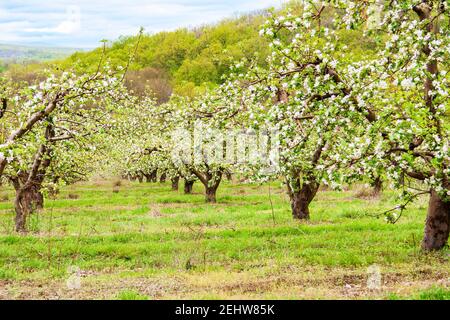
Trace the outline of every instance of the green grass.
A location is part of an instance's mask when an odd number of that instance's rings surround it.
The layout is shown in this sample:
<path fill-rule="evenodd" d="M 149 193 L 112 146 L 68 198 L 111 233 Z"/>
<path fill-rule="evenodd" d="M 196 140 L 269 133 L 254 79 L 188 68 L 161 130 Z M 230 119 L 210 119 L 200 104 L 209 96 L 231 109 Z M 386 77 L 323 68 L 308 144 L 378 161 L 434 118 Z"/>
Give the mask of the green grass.
<path fill-rule="evenodd" d="M 144 296 L 134 291 L 126 290 L 128 291 L 124 291 L 120 292 L 117 298 L 119 300 L 148 300 L 148 296 Z"/>
<path fill-rule="evenodd" d="M 13 191 L 5 189 L 0 192 L 0 198 L 10 198 L 0 203 L 0 298 L 56 298 L 120 299 L 145 297 L 153 299 L 170 298 L 249 298 L 253 299 L 278 298 L 294 299 L 351 298 L 390 298 L 410 296 L 433 287 L 438 281 L 444 290 L 448 290 L 450 274 L 449 250 L 429 255 L 421 252 L 420 247 L 426 208 L 426 199 L 421 199 L 408 209 L 397 225 L 391 225 L 375 215 L 396 205 L 394 194 L 387 192 L 378 200 L 356 199 L 354 191 L 343 192 L 321 191 L 311 206 L 311 221 L 302 223 L 292 220 L 287 197 L 279 184 L 272 184 L 273 213 L 267 186 L 234 184 L 226 183 L 220 187 L 217 204 L 204 204 L 203 188 L 197 183 L 192 196 L 170 191 L 170 184 L 123 183 L 119 193 L 113 193 L 112 181 L 71 185 L 63 190 L 56 200 L 46 200 L 46 209 L 29 219 L 30 234 L 23 236 L 13 233 Z M 375 291 L 367 289 L 367 268 L 375 263 L 380 267 L 383 279 L 382 287 Z M 65 284 L 71 265 L 81 269 L 81 290 L 69 290 Z M 443 291 L 442 296 L 448 299 L 448 291 Z"/>
<path fill-rule="evenodd" d="M 408 296 L 400 296 L 396 294 L 392 294 L 387 297 L 391 300 L 445 300 L 450 300 L 450 289 L 446 288 L 438 287 L 434 286 L 430 288 L 416 293 Z"/>
<path fill-rule="evenodd" d="M 419 294 L 419 299 L 422 300 L 450 300 L 450 289 L 438 288 L 440 287 L 436 287 L 424 291 Z"/>

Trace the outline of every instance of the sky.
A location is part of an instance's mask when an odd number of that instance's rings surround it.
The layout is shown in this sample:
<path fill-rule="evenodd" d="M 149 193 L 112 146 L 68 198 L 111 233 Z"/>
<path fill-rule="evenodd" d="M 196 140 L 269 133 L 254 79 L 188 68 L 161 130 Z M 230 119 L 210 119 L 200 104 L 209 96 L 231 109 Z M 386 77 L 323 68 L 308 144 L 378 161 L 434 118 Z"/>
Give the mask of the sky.
<path fill-rule="evenodd" d="M 197 26 L 207 23 L 213 23 L 227 17 L 232 17 L 237 14 L 249 12 L 274 6 L 280 6 L 283 0 L 165 0 L 70 0 L 0 0 L 0 43 L 7 44 L 77 48 L 90 48 L 97 47 L 101 39 L 114 40 L 123 35 L 136 34 L 142 25 L 148 33 L 173 30 L 182 27 L 190 27 Z"/>

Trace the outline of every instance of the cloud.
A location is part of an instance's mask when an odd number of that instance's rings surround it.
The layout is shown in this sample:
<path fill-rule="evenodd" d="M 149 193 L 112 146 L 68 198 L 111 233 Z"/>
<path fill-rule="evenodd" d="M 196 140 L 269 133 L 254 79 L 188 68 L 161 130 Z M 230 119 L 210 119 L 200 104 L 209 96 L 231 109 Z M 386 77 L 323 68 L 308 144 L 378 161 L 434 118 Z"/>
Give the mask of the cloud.
<path fill-rule="evenodd" d="M 77 6 L 68 6 L 66 13 L 66 19 L 54 27 L 46 28 L 47 27 L 39 28 L 28 28 L 24 30 L 25 32 L 42 33 L 51 33 L 68 34 L 72 34 L 81 30 L 81 9 Z"/>
<path fill-rule="evenodd" d="M 105 1 L 101 0 L 42 0 L 38 1 L 20 0 L 9 0 L 0 4 L 0 42 L 12 42 L 20 44 L 91 48 L 99 45 L 99 40 L 104 39 L 114 40 L 120 36 L 136 33 L 141 25 L 149 32 L 157 32 L 163 30 L 173 30 L 180 27 L 190 27 L 213 22 L 240 13 L 257 10 L 281 4 L 283 0 L 223 0 L 219 1 L 197 0 L 130 0 L 126 1 L 118 0 Z"/>
<path fill-rule="evenodd" d="M 46 33 L 54 33 L 67 34 L 71 34 L 80 30 L 80 24 L 77 24 L 70 21 L 64 21 L 55 27 L 51 28 L 29 28 L 25 29 L 25 32 Z"/>

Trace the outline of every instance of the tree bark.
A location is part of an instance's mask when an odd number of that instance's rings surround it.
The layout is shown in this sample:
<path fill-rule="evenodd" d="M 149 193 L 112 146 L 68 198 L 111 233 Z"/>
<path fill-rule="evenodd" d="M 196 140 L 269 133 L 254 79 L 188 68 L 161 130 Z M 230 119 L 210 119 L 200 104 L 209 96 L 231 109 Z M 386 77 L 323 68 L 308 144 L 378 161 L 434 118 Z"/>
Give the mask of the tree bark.
<path fill-rule="evenodd" d="M 160 177 L 160 183 L 165 183 L 167 178 L 167 177 L 166 173 L 162 173 Z"/>
<path fill-rule="evenodd" d="M 179 179 L 181 178 L 177 177 L 175 177 L 171 179 L 172 187 L 172 191 L 178 191 L 179 187 Z"/>
<path fill-rule="evenodd" d="M 224 171 L 220 169 L 214 172 L 209 171 L 203 172 L 193 169 L 192 173 L 201 181 L 205 188 L 205 201 L 208 203 L 216 203 L 216 193 L 222 179 Z"/>
<path fill-rule="evenodd" d="M 374 196 L 377 196 L 381 194 L 383 186 L 383 182 L 381 178 L 380 177 L 376 177 L 372 182 L 373 192 L 372 192 Z"/>
<path fill-rule="evenodd" d="M 33 205 L 34 209 L 40 210 L 43 209 L 44 205 L 44 199 L 43 195 L 41 191 L 42 187 L 41 185 L 34 185 L 32 189 Z"/>
<path fill-rule="evenodd" d="M 27 229 L 26 224 L 27 217 L 33 212 L 33 201 L 34 197 L 33 192 L 31 188 L 21 188 L 16 191 L 15 206 L 15 214 L 16 212 L 15 221 L 15 226 L 16 232 L 25 233 Z"/>
<path fill-rule="evenodd" d="M 151 181 L 151 182 L 156 183 L 157 181 L 157 171 L 155 170 L 150 173 Z"/>
<path fill-rule="evenodd" d="M 142 174 L 138 174 L 137 176 L 139 183 L 143 183 L 143 175 Z"/>
<path fill-rule="evenodd" d="M 428 251 L 439 250 L 445 247 L 447 243 L 449 237 L 450 229 L 450 202 L 446 202 L 440 198 L 440 197 L 433 189 L 431 193 L 425 227 L 424 238 L 422 242 L 422 248 Z"/>
<path fill-rule="evenodd" d="M 193 180 L 189 180 L 185 179 L 184 182 L 184 193 L 187 194 L 192 194 L 194 182 Z"/>
<path fill-rule="evenodd" d="M 306 184 L 301 185 L 297 178 L 294 182 L 295 186 L 291 186 L 288 182 L 288 192 L 290 199 L 293 218 L 299 220 L 310 220 L 310 214 L 309 205 L 313 200 L 317 193 L 319 188 L 319 183 L 313 182 Z"/>
<path fill-rule="evenodd" d="M 216 195 L 218 187 L 218 184 L 217 186 L 207 187 L 205 187 L 205 201 L 208 203 L 215 203 L 217 202 Z"/>
<path fill-rule="evenodd" d="M 26 220 L 29 215 L 33 213 L 35 209 L 39 209 L 43 208 L 43 203 L 44 199 L 41 190 L 42 184 L 46 176 L 47 170 L 51 163 L 52 139 L 55 135 L 54 129 L 52 125 L 48 125 L 46 128 L 45 135 L 48 144 L 42 144 L 34 157 L 33 163 L 29 172 L 19 172 L 17 176 L 10 178 L 16 191 L 15 206 L 16 217 L 15 218 L 15 227 L 17 232 L 26 232 Z"/>

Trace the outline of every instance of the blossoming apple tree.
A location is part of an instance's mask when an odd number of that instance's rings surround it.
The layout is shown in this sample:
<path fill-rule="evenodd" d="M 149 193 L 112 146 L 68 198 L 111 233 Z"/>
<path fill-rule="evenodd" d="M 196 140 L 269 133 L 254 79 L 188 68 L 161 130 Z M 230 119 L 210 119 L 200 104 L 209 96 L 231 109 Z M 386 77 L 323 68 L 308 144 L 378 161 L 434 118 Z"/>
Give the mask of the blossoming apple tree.
<path fill-rule="evenodd" d="M 334 188 L 341 186 L 346 180 L 341 172 L 344 156 L 349 145 L 360 138 L 362 129 L 359 123 L 364 116 L 358 109 L 356 101 L 350 96 L 339 74 L 349 66 L 350 62 L 348 58 L 352 51 L 345 54 L 337 49 L 340 44 L 339 35 L 340 29 L 338 25 L 331 29 L 320 25 L 320 19 L 324 9 L 318 9 L 314 6 L 306 7 L 302 18 L 289 14 L 282 16 L 272 16 L 261 29 L 261 34 L 270 40 L 271 54 L 268 60 L 268 69 L 263 69 L 253 65 L 241 79 L 240 85 L 244 87 L 243 100 L 248 106 L 247 111 L 251 120 L 250 124 L 257 127 L 263 125 L 278 131 L 280 153 L 279 173 L 285 178 L 291 205 L 293 217 L 297 219 L 309 219 L 310 213 L 309 206 L 322 183 L 330 184 Z"/>
<path fill-rule="evenodd" d="M 223 130 L 225 122 L 224 118 L 230 119 L 233 116 L 223 117 L 230 112 L 230 105 L 226 104 L 220 90 L 217 90 L 192 100 L 175 96 L 170 103 L 176 106 L 174 109 L 178 111 L 171 114 L 170 119 L 172 122 L 172 161 L 185 178 L 185 182 L 189 183 L 192 179 L 192 176 L 196 177 L 205 187 L 205 200 L 212 203 L 216 202 L 216 193 L 224 174 L 232 169 L 235 164 L 232 144 L 233 135 L 226 137 Z"/>
<path fill-rule="evenodd" d="M 296 202 L 295 193 L 306 194 L 298 200 L 305 206 L 314 195 L 321 180 L 337 186 L 358 176 L 368 176 L 385 171 L 400 191 L 404 202 L 394 209 L 402 212 L 406 205 L 422 194 L 430 194 L 423 246 L 426 250 L 441 249 L 446 243 L 450 232 L 449 175 L 449 126 L 448 122 L 449 54 L 449 4 L 445 1 L 389 1 L 378 3 L 345 0 L 341 1 L 306 1 L 301 17 L 289 15 L 270 19 L 260 33 L 272 39 L 272 52 L 268 70 L 252 69 L 243 82 L 254 95 L 255 104 L 268 111 L 254 114 L 263 116 L 261 120 L 273 122 L 281 132 L 282 170 L 287 179 L 294 211 Z M 353 29 L 376 40 L 372 50 L 364 52 L 356 58 L 346 53 L 349 49 L 339 40 L 343 29 Z M 322 23 L 322 16 L 334 14 L 335 18 L 327 24 Z M 264 107 L 264 101 L 268 102 L 269 107 Z"/>
<path fill-rule="evenodd" d="M 7 118 L 2 118 L 2 128 L 4 133 L 4 139 L 1 146 L 0 165 L 0 173 L 12 183 L 16 190 L 15 206 L 16 216 L 16 230 L 23 233 L 26 229 L 26 218 L 37 207 L 42 206 L 42 195 L 41 191 L 44 180 L 48 177 L 49 169 L 56 156 L 61 157 L 70 156 L 71 152 L 58 152 L 57 144 L 62 144 L 67 148 L 75 148 L 81 152 L 94 149 L 94 145 L 89 143 L 90 138 L 107 130 L 110 125 L 109 120 L 114 108 L 122 108 L 124 104 L 116 102 L 125 99 L 126 93 L 122 83 L 122 77 L 116 72 L 106 66 L 99 68 L 94 74 L 77 75 L 70 72 L 65 72 L 58 76 L 54 75 L 49 75 L 46 80 L 36 85 L 23 88 L 12 99 L 8 99 L 7 112 Z M 51 166 L 54 174 L 56 169 L 68 169 L 61 165 L 65 161 L 58 161 L 59 165 Z M 59 176 L 64 176 L 66 172 L 59 172 Z M 80 168 L 83 163 L 77 163 Z M 89 156 L 84 157 L 88 162 Z M 72 140 L 78 143 L 69 142 Z"/>
<path fill-rule="evenodd" d="M 364 3 L 349 1 L 342 2 L 348 11 L 343 22 L 349 27 L 362 28 L 371 20 L 372 34 L 383 38 L 384 46 L 377 54 L 375 58 L 352 66 L 348 71 L 348 87 L 357 100 L 359 108 L 374 116 L 366 118 L 363 124 L 366 128 L 366 143 L 355 145 L 354 158 L 358 158 L 363 167 L 367 168 L 382 165 L 396 185 L 402 191 L 403 203 L 399 205 L 394 213 L 401 213 L 406 205 L 422 194 L 429 194 L 430 197 L 422 247 L 427 250 L 442 249 L 447 242 L 450 230 L 450 162 L 448 110 L 449 106 L 449 72 L 450 50 L 449 5 L 448 1 L 411 1 L 387 1 L 374 6 Z M 371 18 L 375 15 L 379 16 L 379 20 Z"/>

